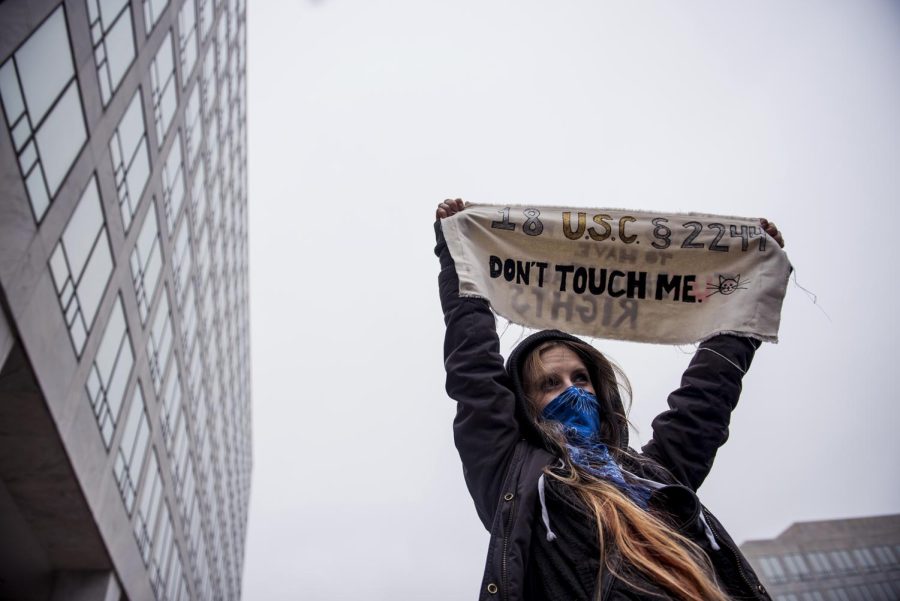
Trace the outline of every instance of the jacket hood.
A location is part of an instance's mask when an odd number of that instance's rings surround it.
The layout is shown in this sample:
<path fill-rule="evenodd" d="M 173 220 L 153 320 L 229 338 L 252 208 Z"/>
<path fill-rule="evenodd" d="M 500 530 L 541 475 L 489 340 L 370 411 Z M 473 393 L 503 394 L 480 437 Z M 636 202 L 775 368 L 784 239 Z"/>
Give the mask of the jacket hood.
<path fill-rule="evenodd" d="M 523 375 L 525 361 L 532 351 L 543 343 L 550 341 L 568 341 L 584 343 L 584 341 L 563 331 L 550 329 L 539 331 L 525 338 L 513 349 L 506 363 L 506 369 L 510 379 L 516 400 L 516 418 L 520 426 L 523 437 L 535 444 L 542 447 L 546 446 L 541 436 L 529 418 Z M 626 449 L 628 445 L 628 427 L 623 404 L 617 388 L 613 393 L 611 398 L 616 414 L 623 417 L 617 419 L 620 423 L 616 424 L 620 430 L 621 442 L 621 448 Z M 596 391 L 600 389 L 598 383 L 593 382 Z M 605 420 L 608 416 L 600 416 Z"/>

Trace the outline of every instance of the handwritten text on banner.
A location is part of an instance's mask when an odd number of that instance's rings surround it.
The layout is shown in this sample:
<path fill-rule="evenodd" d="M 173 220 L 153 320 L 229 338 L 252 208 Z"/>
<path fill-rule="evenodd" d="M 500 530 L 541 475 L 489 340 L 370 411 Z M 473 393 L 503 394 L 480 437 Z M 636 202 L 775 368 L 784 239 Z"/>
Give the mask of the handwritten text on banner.
<path fill-rule="evenodd" d="M 535 328 L 553 328 L 594 337 L 676 344 L 695 342 L 724 331 L 776 342 L 783 298 L 791 268 L 785 252 L 763 232 L 757 219 L 695 214 L 671 214 L 605 209 L 470 205 L 463 211 L 441 223 L 460 281 L 460 295 L 488 299 L 496 313 L 514 322 Z"/>

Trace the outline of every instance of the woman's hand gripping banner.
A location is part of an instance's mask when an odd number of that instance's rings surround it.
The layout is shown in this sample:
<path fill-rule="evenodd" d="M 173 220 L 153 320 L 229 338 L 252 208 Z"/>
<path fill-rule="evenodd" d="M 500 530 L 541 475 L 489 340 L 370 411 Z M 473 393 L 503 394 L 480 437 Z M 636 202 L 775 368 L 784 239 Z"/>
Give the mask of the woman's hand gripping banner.
<path fill-rule="evenodd" d="M 657 343 L 678 344 L 697 342 L 720 333 L 733 333 L 776 343 L 782 304 L 792 266 L 782 248 L 765 233 L 756 219 L 696 214 L 667 214 L 625 210 L 481 205 L 468 205 L 465 210 L 440 222 L 460 280 L 460 296 L 488 299 L 495 312 L 515 323 L 538 329 L 553 328 L 586 336 Z"/>

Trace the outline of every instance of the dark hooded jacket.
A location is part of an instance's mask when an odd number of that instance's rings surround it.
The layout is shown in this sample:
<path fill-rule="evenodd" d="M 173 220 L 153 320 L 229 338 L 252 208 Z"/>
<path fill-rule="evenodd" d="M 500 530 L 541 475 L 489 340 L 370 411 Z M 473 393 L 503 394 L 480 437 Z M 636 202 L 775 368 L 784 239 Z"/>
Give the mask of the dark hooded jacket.
<path fill-rule="evenodd" d="M 441 261 L 439 287 L 446 328 L 444 347 L 447 393 L 458 402 L 453 435 L 463 466 L 465 480 L 480 519 L 491 535 L 479 600 L 515 601 L 554 597 L 548 591 L 535 591 L 525 576 L 534 546 L 545 546 L 542 528 L 538 483 L 545 471 L 559 462 L 543 445 L 525 414 L 521 382 L 522 364 L 529 351 L 546 339 L 575 339 L 559 331 L 543 331 L 529 337 L 514 350 L 506 367 L 500 354 L 494 316 L 485 300 L 458 296 L 458 277 L 438 223 L 434 224 L 438 243 L 434 251 Z M 742 374 L 748 369 L 756 347 L 749 339 L 722 335 L 704 342 L 690 363 L 679 388 L 668 397 L 669 409 L 654 419 L 652 439 L 643 448 L 640 463 L 622 463 L 632 474 L 668 485 L 650 501 L 667 505 L 672 514 L 688 514 L 681 532 L 707 549 L 702 532 L 695 532 L 700 512 L 720 550 L 709 551 L 717 576 L 724 589 L 735 599 L 770 599 L 753 570 L 719 522 L 698 502 L 695 492 L 707 476 L 718 448 L 727 440 L 730 415 L 739 398 Z M 606 600 L 646 598 L 604 571 L 604 579 L 592 587 L 592 598 Z M 568 544 L 563 539 L 549 544 Z"/>

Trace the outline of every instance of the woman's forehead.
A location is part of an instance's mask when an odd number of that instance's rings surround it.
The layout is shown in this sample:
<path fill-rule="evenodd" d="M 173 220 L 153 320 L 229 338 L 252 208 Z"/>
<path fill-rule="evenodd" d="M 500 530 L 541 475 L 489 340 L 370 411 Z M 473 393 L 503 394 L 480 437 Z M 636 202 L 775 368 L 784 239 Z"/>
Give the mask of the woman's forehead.
<path fill-rule="evenodd" d="M 584 367 L 584 363 L 578 354 L 565 345 L 558 344 L 538 350 L 539 362 L 545 371 L 561 368 Z"/>

